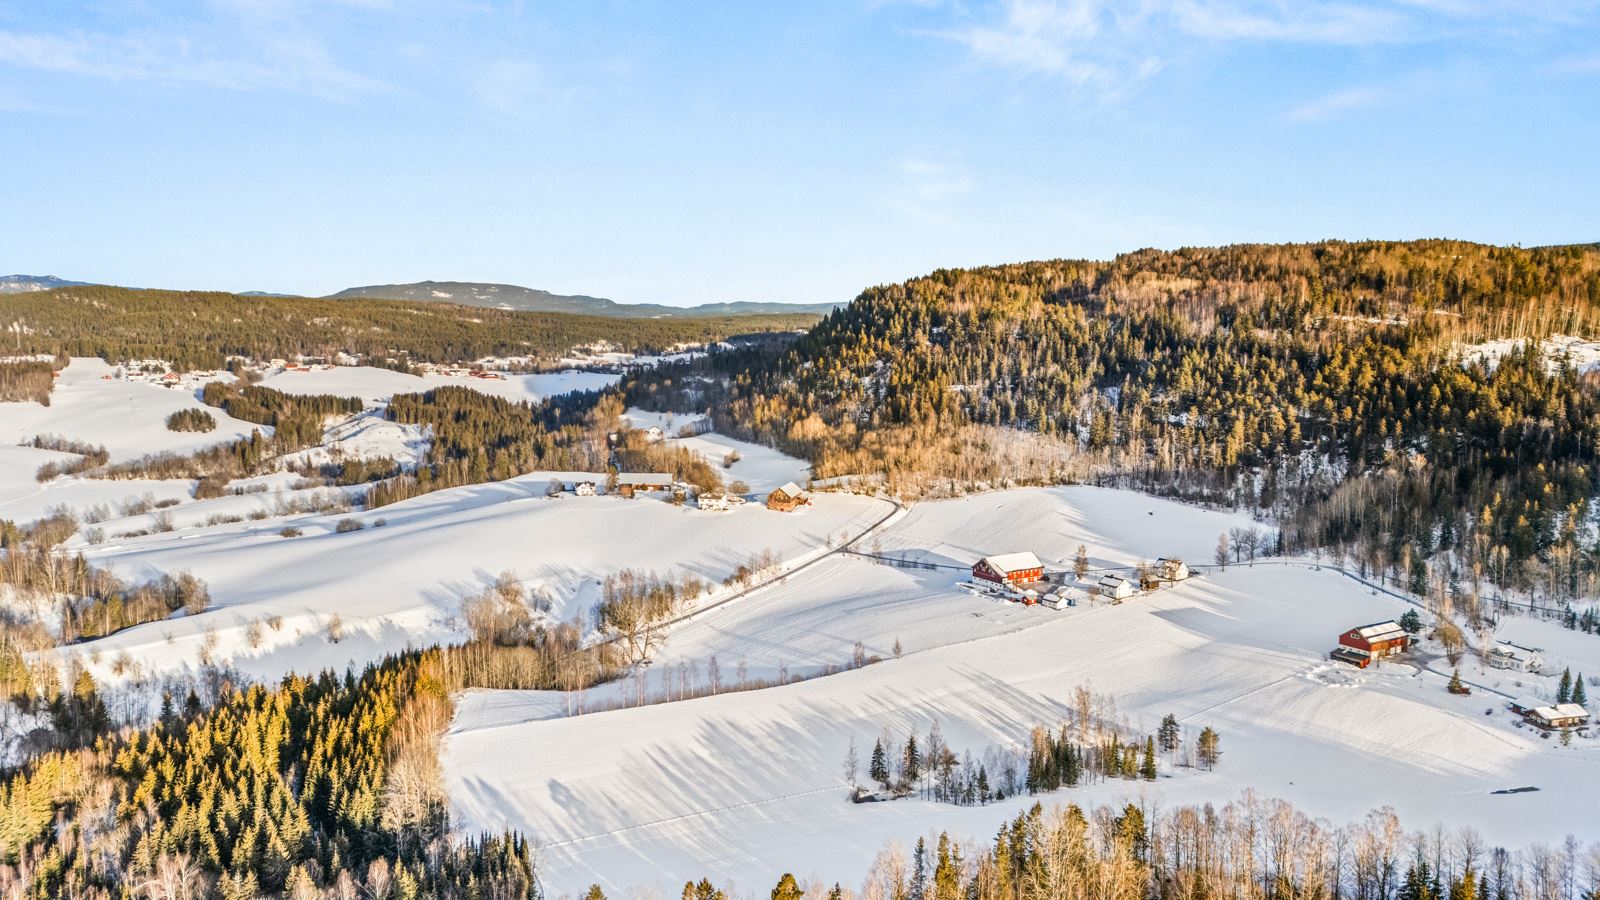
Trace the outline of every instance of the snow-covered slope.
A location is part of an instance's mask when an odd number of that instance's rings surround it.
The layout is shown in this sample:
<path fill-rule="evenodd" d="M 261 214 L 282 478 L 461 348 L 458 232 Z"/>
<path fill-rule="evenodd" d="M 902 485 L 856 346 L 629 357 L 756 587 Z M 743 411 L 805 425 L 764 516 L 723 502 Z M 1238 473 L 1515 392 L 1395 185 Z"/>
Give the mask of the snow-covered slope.
<path fill-rule="evenodd" d="M 76 358 L 60 373 L 48 407 L 33 403 L 0 403 L 0 444 L 13 444 L 47 433 L 106 447 L 114 462 L 160 452 L 184 452 L 246 436 L 261 426 L 231 418 L 219 410 L 204 406 L 196 395 L 197 383 L 188 388 L 168 388 L 149 382 L 111 379 L 115 369 L 98 358 Z M 217 428 L 209 433 L 168 431 L 164 421 L 172 412 L 193 408 L 207 409 L 217 421 Z M 219 374 L 211 380 L 231 380 L 231 376 Z"/>
<path fill-rule="evenodd" d="M 1328 663 L 1326 653 L 1349 626 L 1400 615 L 1406 606 L 1330 570 L 1275 564 L 1228 568 L 1123 604 L 1052 610 L 998 604 L 951 589 L 955 570 L 905 570 L 838 557 L 679 627 L 646 675 L 657 686 L 689 669 L 703 685 L 708 658 L 718 656 L 725 683 L 742 660 L 755 679 L 782 663 L 796 676 L 846 661 L 856 640 L 886 661 L 781 687 L 567 717 L 558 697 L 538 692 L 476 692 L 463 698 L 445 753 L 456 823 L 468 830 L 520 827 L 539 845 L 548 887 L 575 893 L 594 880 L 612 892 L 706 876 L 748 888 L 770 884 L 784 871 L 833 879 L 858 877 L 887 840 L 909 843 L 932 827 L 982 841 L 1031 798 L 973 810 L 910 800 L 860 806 L 846 803 L 841 763 L 852 736 L 864 753 L 883 728 L 924 733 L 935 719 L 957 752 L 1019 743 L 1033 725 L 1060 723 L 1078 685 L 1113 696 L 1134 728 L 1151 731 L 1168 711 L 1190 726 L 1211 725 L 1223 734 L 1224 761 L 1214 773 L 1183 772 L 1155 783 L 1112 782 L 1061 793 L 1053 799 L 1094 804 L 1150 796 L 1168 803 L 1228 800 L 1249 787 L 1340 823 L 1393 804 L 1408 827 L 1473 825 L 1491 841 L 1513 845 L 1600 833 L 1600 741 L 1579 738 L 1570 748 L 1520 731 L 1492 693 L 1462 698 L 1444 692 L 1445 676 L 1402 664 L 1365 672 Z M 1241 520 L 1123 492 L 1071 488 L 1009 492 L 920 505 L 882 535 L 883 546 L 937 561 L 970 562 L 981 549 L 1028 548 L 1051 560 L 1086 542 L 1097 564 L 1198 552 Z M 1543 790 L 1508 796 L 1491 792 L 1526 785 Z M 899 660 L 884 651 L 898 636 L 905 648 Z M 1587 657 L 1600 669 L 1600 640 Z"/>
<path fill-rule="evenodd" d="M 753 505 L 728 513 L 712 513 L 659 500 L 543 495 L 551 477 L 570 473 L 534 473 L 513 480 L 442 491 L 352 517 L 369 527 L 339 534 L 335 525 L 350 514 L 281 516 L 210 527 L 185 527 L 192 519 L 180 519 L 178 530 L 84 548 L 90 560 L 135 580 L 188 569 L 209 583 L 214 605 L 207 613 L 134 627 L 94 643 L 105 662 L 125 651 L 149 673 L 194 667 L 209 632 L 217 633 L 214 657 L 261 677 L 363 663 L 393 650 L 462 638 L 459 603 L 508 569 L 547 597 L 557 620 L 587 615 L 605 575 L 628 567 L 673 576 L 690 572 L 717 583 L 755 554 L 769 549 L 785 560 L 804 559 L 838 533 L 856 533 L 891 510 L 886 502 L 850 496 L 822 497 L 815 506 L 795 514 L 778 513 Z M 250 621 L 282 615 L 285 626 L 264 636 L 259 648 L 247 644 Z M 326 638 L 326 620 L 337 613 L 348 636 L 336 645 Z M 223 498 L 230 503 L 271 503 L 263 497 Z M 287 524 L 303 531 L 301 537 L 280 537 Z"/>

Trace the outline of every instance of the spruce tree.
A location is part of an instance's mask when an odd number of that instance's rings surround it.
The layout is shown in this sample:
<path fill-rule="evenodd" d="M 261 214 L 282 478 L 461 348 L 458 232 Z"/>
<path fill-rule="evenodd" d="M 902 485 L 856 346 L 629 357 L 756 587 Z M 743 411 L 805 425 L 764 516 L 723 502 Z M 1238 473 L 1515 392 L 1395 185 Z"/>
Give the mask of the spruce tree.
<path fill-rule="evenodd" d="M 1175 715 L 1170 713 L 1164 717 L 1158 730 L 1158 744 L 1161 750 L 1169 753 L 1176 750 L 1180 741 L 1180 727 Z"/>
<path fill-rule="evenodd" d="M 1583 675 L 1580 671 L 1574 679 L 1570 697 L 1570 702 L 1581 706 L 1585 706 L 1587 702 L 1586 689 L 1584 685 Z"/>
<path fill-rule="evenodd" d="M 771 900 L 802 900 L 805 893 L 798 885 L 792 873 L 785 873 L 771 892 Z"/>
<path fill-rule="evenodd" d="M 1556 697 L 1556 704 L 1562 704 L 1567 703 L 1571 701 L 1572 679 L 1570 668 L 1563 670 L 1558 686 Z"/>
<path fill-rule="evenodd" d="M 1155 755 L 1155 743 L 1153 737 L 1147 737 L 1142 760 L 1140 766 L 1140 777 L 1147 781 L 1154 781 L 1157 777 L 1157 771 Z"/>
<path fill-rule="evenodd" d="M 1220 755 L 1220 735 L 1207 725 L 1202 731 L 1198 740 L 1198 760 L 1203 768 L 1210 770 L 1214 767 Z"/>
<path fill-rule="evenodd" d="M 887 765 L 885 752 L 881 740 L 875 741 L 869 766 L 869 777 L 882 785 L 886 791 L 889 787 L 890 776 Z"/>

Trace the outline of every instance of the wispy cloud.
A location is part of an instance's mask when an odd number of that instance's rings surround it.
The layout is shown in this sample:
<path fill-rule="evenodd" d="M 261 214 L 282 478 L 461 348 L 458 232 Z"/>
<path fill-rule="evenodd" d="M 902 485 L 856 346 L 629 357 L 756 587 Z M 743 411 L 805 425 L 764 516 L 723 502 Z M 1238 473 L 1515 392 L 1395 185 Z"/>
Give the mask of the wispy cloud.
<path fill-rule="evenodd" d="M 1176 0 L 1171 9 L 1175 27 L 1184 34 L 1208 39 L 1350 45 L 1398 42 L 1416 37 L 1413 18 L 1396 8 L 1345 3 L 1248 3 L 1225 0 Z"/>
<path fill-rule="evenodd" d="M 1355 87 L 1332 92 L 1305 102 L 1288 110 L 1284 115 L 1285 119 L 1296 122 L 1313 122 L 1331 120 L 1349 113 L 1385 105 L 1394 101 L 1395 95 L 1391 89 L 1374 87 Z"/>
<path fill-rule="evenodd" d="M 305 22 L 308 11 L 302 0 L 212 0 L 208 17 L 173 21 L 152 15 L 131 17 L 130 27 L 120 31 L 73 30 L 56 32 L 0 30 L 0 66 L 100 80 L 193 84 L 239 90 L 288 90 L 329 97 L 345 97 L 383 87 L 378 80 L 355 72 L 337 60 L 314 28 Z M 372 0 L 345 0 L 366 5 Z"/>
<path fill-rule="evenodd" d="M 938 9 L 950 24 L 922 32 L 966 46 L 975 61 L 1020 72 L 1056 76 L 1069 83 L 1108 91 L 1123 90 L 1159 72 L 1174 58 L 1204 46 L 1273 43 L 1353 47 L 1425 42 L 1475 29 L 1483 36 L 1502 36 L 1572 21 L 1574 5 L 1600 10 L 1600 0 L 1564 4 L 1549 0 L 1127 0 L 998 0 L 974 7 L 952 0 Z M 1328 100 L 1347 103 L 1374 98 L 1350 96 Z"/>

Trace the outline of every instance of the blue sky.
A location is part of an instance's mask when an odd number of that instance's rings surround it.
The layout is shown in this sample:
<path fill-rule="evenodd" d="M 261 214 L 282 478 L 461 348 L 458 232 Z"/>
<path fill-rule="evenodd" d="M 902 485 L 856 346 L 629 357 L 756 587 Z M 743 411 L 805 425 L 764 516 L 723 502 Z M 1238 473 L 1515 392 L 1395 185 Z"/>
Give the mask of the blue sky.
<path fill-rule="evenodd" d="M 494 2 L 490 0 L 0 0 L 0 152 L 8 214 L 0 218 L 0 270 L 145 286 L 326 293 L 354 284 L 427 279 L 497 281 L 638 301 L 847 300 L 864 287 L 951 266 L 1056 257 L 1104 257 L 1141 247 L 1336 238 L 1452 237 L 1523 245 L 1600 240 L 1600 0 L 995 0 L 816 0 L 812 2 Z"/>

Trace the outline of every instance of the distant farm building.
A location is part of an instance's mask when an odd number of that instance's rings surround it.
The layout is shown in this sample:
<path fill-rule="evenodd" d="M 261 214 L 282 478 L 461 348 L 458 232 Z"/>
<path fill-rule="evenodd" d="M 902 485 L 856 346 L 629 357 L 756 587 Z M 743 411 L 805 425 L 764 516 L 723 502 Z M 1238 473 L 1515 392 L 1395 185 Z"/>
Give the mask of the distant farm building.
<path fill-rule="evenodd" d="M 700 494 L 696 499 L 698 508 L 714 511 L 725 511 L 730 510 L 745 503 L 744 497 L 722 493 Z"/>
<path fill-rule="evenodd" d="M 635 493 L 646 492 L 666 492 L 672 490 L 674 483 L 672 475 L 667 473 L 619 473 L 616 480 L 619 492 L 623 497 L 632 497 Z"/>
<path fill-rule="evenodd" d="M 810 498 L 802 488 L 794 482 L 790 481 L 769 493 L 766 503 L 768 509 L 788 512 L 810 504 Z"/>
<path fill-rule="evenodd" d="M 1401 653 L 1409 647 L 1411 640 L 1410 635 L 1392 619 L 1351 629 L 1339 636 L 1339 647 L 1330 653 L 1331 658 L 1364 668 L 1378 660 Z"/>
<path fill-rule="evenodd" d="M 1069 585 L 1060 587 L 1044 596 L 1041 601 L 1042 605 L 1054 609 L 1062 609 L 1087 603 L 1088 595 L 1083 589 Z"/>
<path fill-rule="evenodd" d="M 1491 667 L 1524 672 L 1538 672 L 1543 664 L 1542 656 L 1537 650 L 1505 641 L 1495 642 L 1488 655 L 1488 662 Z"/>
<path fill-rule="evenodd" d="M 1026 551 L 984 557 L 974 564 L 971 575 L 977 578 L 1004 585 L 1018 586 L 1027 584 L 1040 580 L 1043 575 L 1043 565 L 1034 553 Z"/>
<path fill-rule="evenodd" d="M 1189 569 L 1183 560 L 1175 558 L 1158 558 L 1156 569 L 1160 578 L 1169 581 L 1179 581 L 1187 579 L 1190 575 Z"/>
<path fill-rule="evenodd" d="M 1529 709 L 1524 714 L 1525 721 L 1538 728 L 1548 731 L 1562 729 L 1582 729 L 1588 724 L 1589 714 L 1583 706 L 1575 703 L 1563 703 Z"/>
<path fill-rule="evenodd" d="M 597 484 L 593 481 L 579 481 L 574 485 L 573 492 L 579 496 L 594 496 L 597 492 Z"/>
<path fill-rule="evenodd" d="M 1126 579 L 1114 574 L 1107 573 L 1100 579 L 1097 586 L 1101 596 L 1117 600 L 1122 600 L 1133 596 L 1135 592 L 1134 585 Z"/>
<path fill-rule="evenodd" d="M 663 429 L 657 425 L 651 425 L 646 430 L 646 434 L 649 439 L 653 441 L 659 441 L 663 439 L 664 435 Z"/>

